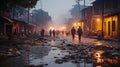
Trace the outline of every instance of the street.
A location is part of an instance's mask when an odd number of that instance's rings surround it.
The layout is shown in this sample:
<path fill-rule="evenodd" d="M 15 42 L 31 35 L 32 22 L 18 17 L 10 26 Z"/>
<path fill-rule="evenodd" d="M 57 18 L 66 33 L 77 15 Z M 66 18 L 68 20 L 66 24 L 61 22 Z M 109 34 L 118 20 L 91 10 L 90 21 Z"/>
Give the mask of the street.
<path fill-rule="evenodd" d="M 51 37 L 44 37 L 42 40 L 38 38 L 36 39 L 31 39 L 35 42 L 31 43 L 28 41 L 30 40 L 28 40 L 21 45 L 18 44 L 20 49 L 18 50 L 20 53 L 20 55 L 14 56 L 8 56 L 8 58 L 1 61 L 0 62 L 1 62 L 0 66 L 3 67 L 119 67 L 120 61 L 120 46 L 118 42 L 114 42 L 100 40 L 100 41 L 98 40 L 85 37 L 82 37 L 82 38 L 81 42 L 78 42 L 77 35 L 74 41 L 73 42 L 71 36 L 67 36 L 59 35 L 61 36 Z M 1 53 L 2 55 L 2 50 Z M 12 50 L 12 47 L 11 48 Z M 11 52 L 12 54 L 12 51 Z"/>
<path fill-rule="evenodd" d="M 0 0 L 0 67 L 120 67 L 120 13 L 120 0 Z"/>

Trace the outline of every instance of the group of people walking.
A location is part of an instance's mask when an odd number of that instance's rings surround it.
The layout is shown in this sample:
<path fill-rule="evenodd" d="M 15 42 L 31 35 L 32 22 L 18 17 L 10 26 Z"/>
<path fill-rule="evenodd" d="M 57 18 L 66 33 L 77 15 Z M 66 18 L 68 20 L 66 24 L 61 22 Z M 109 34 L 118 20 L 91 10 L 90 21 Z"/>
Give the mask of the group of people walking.
<path fill-rule="evenodd" d="M 76 32 L 78 34 L 78 38 L 80 42 L 81 40 L 81 36 L 83 32 L 81 27 L 79 25 L 79 29 L 78 27 L 77 32 L 74 27 L 71 29 L 72 40 L 73 39 L 74 40 Z"/>
<path fill-rule="evenodd" d="M 55 37 L 55 30 L 51 30 L 50 28 L 49 33 L 49 35 Z M 43 38 L 45 35 L 45 30 L 43 29 L 41 29 L 40 34 Z"/>
<path fill-rule="evenodd" d="M 52 29 L 49 30 L 50 38 L 53 34 L 53 37 L 55 37 L 55 30 L 50 30 Z"/>
<path fill-rule="evenodd" d="M 71 29 L 71 33 L 73 41 L 75 38 L 75 34 L 78 34 L 78 38 L 80 42 L 81 40 L 81 36 L 83 32 L 81 27 L 79 25 L 79 27 L 76 32 L 76 29 L 74 27 Z M 50 28 L 49 32 L 50 38 L 51 36 L 55 37 L 55 33 L 56 35 L 55 30 L 51 30 Z M 41 36 L 44 37 L 45 30 L 43 29 L 41 29 Z"/>

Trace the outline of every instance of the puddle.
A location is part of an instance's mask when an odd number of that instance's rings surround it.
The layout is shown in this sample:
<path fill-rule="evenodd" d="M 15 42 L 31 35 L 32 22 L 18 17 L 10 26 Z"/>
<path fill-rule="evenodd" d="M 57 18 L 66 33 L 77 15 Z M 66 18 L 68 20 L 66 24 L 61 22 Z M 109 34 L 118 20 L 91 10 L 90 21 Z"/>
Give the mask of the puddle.
<path fill-rule="evenodd" d="M 105 66 L 106 67 L 110 67 L 111 64 L 114 67 L 120 67 L 118 66 L 114 66 L 119 64 L 118 58 L 120 57 L 114 56 L 113 58 L 109 58 L 104 56 L 104 52 L 107 51 L 104 49 L 108 49 L 110 50 L 111 48 L 98 46 L 92 45 L 83 45 L 69 46 L 69 47 L 66 51 L 65 49 L 63 50 L 59 48 L 61 47 L 57 47 L 61 45 L 62 41 L 63 40 L 52 40 L 48 42 L 51 45 L 45 45 L 47 46 L 44 45 L 28 46 L 28 49 L 25 49 L 22 54 L 21 56 L 17 57 L 13 57 L 7 60 L 6 60 L 3 62 L 2 63 L 3 66 L 0 67 L 25 67 L 27 65 L 33 65 L 33 67 L 41 65 L 43 65 L 43 67 L 101 67 Z M 58 59 L 60 59 L 60 63 L 58 63 L 54 62 Z M 93 52 L 93 56 L 92 58 L 87 55 L 91 55 Z M 73 52 L 73 56 L 71 56 L 70 51 Z M 66 57 L 68 61 L 62 61 L 64 60 L 66 59 Z M 116 54 L 115 52 L 114 54 Z M 76 55 L 77 54 L 79 55 Z"/>

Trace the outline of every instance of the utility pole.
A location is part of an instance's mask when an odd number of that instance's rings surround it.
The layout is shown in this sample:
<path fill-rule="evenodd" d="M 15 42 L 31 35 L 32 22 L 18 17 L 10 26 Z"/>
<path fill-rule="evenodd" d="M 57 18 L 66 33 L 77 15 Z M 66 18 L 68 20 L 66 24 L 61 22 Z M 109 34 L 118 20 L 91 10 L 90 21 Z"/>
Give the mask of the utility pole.
<path fill-rule="evenodd" d="M 28 25 L 29 23 L 29 12 L 30 8 L 28 6 Z"/>
<path fill-rule="evenodd" d="M 84 10 L 86 6 L 85 3 L 87 1 L 84 0 Z M 85 9 L 84 11 L 84 23 L 85 21 Z"/>
<path fill-rule="evenodd" d="M 43 5 L 42 0 L 40 0 L 40 4 L 41 12 L 41 16 L 42 20 L 44 20 L 43 11 Z M 45 24 L 40 24 L 41 28 L 45 27 L 43 25 Z"/>
<path fill-rule="evenodd" d="M 104 24 L 104 0 L 102 0 L 102 7 L 101 5 L 102 9 L 101 11 L 102 21 L 102 38 L 104 38 L 104 28 L 103 30 L 104 26 L 103 28 Z"/>
<path fill-rule="evenodd" d="M 29 25 L 29 21 L 30 11 L 30 6 L 31 0 L 28 0 L 28 23 Z"/>

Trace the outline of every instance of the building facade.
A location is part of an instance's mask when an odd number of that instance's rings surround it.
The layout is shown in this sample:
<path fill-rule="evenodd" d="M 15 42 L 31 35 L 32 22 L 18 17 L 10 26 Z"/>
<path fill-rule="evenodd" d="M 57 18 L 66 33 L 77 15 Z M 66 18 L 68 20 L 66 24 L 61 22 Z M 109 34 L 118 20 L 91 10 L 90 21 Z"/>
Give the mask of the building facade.
<path fill-rule="evenodd" d="M 89 25 L 90 24 L 89 29 L 92 31 L 96 32 L 101 31 L 103 30 L 104 38 L 110 38 L 119 39 L 120 41 L 120 7 L 119 3 L 120 5 L 120 0 L 97 0 L 93 2 L 92 11 L 91 10 L 87 10 L 83 11 L 87 13 L 85 13 L 88 17 L 90 13 L 92 13 L 91 20 L 91 22 L 90 23 L 86 23 Z M 87 18 L 86 18 L 87 20 L 89 19 Z M 88 12 L 85 11 L 90 11 Z"/>

